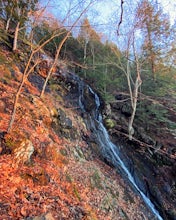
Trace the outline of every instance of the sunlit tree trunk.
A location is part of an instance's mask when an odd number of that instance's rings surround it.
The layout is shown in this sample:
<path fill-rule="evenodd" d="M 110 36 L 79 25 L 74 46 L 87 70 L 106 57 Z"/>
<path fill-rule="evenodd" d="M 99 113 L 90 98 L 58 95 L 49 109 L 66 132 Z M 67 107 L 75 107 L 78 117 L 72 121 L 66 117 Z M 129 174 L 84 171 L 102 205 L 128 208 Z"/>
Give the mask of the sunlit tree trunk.
<path fill-rule="evenodd" d="M 9 133 L 12 129 L 12 127 L 14 123 L 17 107 L 17 106 L 22 89 L 26 81 L 27 80 L 30 73 L 33 72 L 34 68 L 40 63 L 40 60 L 36 60 L 34 64 L 31 65 L 32 62 L 33 64 L 32 59 L 33 59 L 35 54 L 38 52 L 48 43 L 54 38 L 60 35 L 60 34 L 55 33 L 47 40 L 42 44 L 37 46 L 38 47 L 34 50 L 32 50 L 32 44 L 31 47 L 31 53 L 25 67 L 25 71 L 24 69 L 22 80 L 17 91 L 15 95 L 15 100 L 13 105 L 13 109 L 7 132 Z"/>
<path fill-rule="evenodd" d="M 19 31 L 20 26 L 20 22 L 18 22 L 16 27 L 15 30 L 14 38 L 13 43 L 13 50 L 14 52 L 17 48 L 17 43 Z"/>
<path fill-rule="evenodd" d="M 131 98 L 132 102 L 132 114 L 130 118 L 128 128 L 129 134 L 129 138 L 131 141 L 134 133 L 134 131 L 133 124 L 137 108 L 137 103 L 138 99 L 139 89 L 142 83 L 140 71 L 140 67 L 138 57 L 135 50 L 134 43 L 133 41 L 133 50 L 135 59 L 136 69 L 136 78 L 134 86 L 133 95 Z"/>

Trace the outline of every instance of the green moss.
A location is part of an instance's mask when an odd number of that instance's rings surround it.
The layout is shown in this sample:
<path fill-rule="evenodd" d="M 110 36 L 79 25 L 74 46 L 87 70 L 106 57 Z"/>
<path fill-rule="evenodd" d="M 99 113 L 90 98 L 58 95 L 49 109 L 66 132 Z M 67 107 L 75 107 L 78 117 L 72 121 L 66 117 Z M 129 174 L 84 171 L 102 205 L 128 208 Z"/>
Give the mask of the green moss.
<path fill-rule="evenodd" d="M 102 190 L 103 188 L 102 182 L 99 172 L 96 170 L 91 177 L 91 181 L 90 179 L 91 183 L 91 188 L 97 188 Z"/>
<path fill-rule="evenodd" d="M 81 198 L 79 193 L 75 185 L 74 184 L 73 189 L 74 193 L 76 197 L 77 197 L 80 202 L 81 200 Z"/>
<path fill-rule="evenodd" d="M 66 149 L 63 148 L 59 150 L 61 154 L 61 155 L 66 156 L 69 154 L 67 153 Z"/>
<path fill-rule="evenodd" d="M 110 196 L 106 196 L 106 198 L 105 196 L 102 202 L 101 207 L 104 211 L 105 210 L 108 211 L 112 209 L 112 203 L 111 205 L 112 201 L 112 200 Z"/>
<path fill-rule="evenodd" d="M 6 139 L 5 143 L 6 147 L 10 149 L 11 150 L 15 148 L 16 142 L 11 138 L 7 138 L 9 139 Z"/>
<path fill-rule="evenodd" d="M 4 64 L 7 60 L 5 56 L 1 54 L 0 55 L 0 64 Z"/>
<path fill-rule="evenodd" d="M 72 183 L 73 181 L 73 180 L 70 174 L 66 173 L 66 176 L 65 177 L 67 182 Z"/>
<path fill-rule="evenodd" d="M 114 127 L 115 125 L 115 121 L 111 119 L 110 120 L 109 118 L 105 119 L 104 123 L 105 121 L 105 126 L 109 129 Z"/>

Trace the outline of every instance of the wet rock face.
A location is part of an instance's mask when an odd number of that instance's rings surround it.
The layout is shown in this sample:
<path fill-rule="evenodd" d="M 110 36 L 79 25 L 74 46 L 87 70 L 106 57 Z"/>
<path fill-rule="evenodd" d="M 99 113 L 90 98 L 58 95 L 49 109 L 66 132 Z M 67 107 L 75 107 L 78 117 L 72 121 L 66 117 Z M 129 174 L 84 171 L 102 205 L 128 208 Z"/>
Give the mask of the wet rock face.
<path fill-rule="evenodd" d="M 148 144 L 154 146 L 156 145 L 156 141 L 152 139 L 149 135 L 147 135 L 144 129 L 145 128 L 140 127 L 136 127 L 136 129 L 135 129 L 137 134 L 136 134 L 143 142 Z"/>
<path fill-rule="evenodd" d="M 131 110 L 129 96 L 122 95 L 117 99 L 123 102 L 115 102 L 109 105 L 103 112 L 103 120 L 108 119 L 109 131 L 112 135 L 111 138 L 116 145 L 119 145 L 120 142 L 122 146 L 121 152 L 124 153 L 124 162 L 126 159 L 126 164 L 133 176 L 140 189 L 147 195 L 149 196 L 152 201 L 156 206 L 165 220 L 175 219 L 174 208 L 175 200 L 176 202 L 174 195 L 172 201 L 166 197 L 168 197 L 168 192 L 172 192 L 174 194 L 175 186 L 172 186 L 169 181 L 165 181 L 162 177 L 166 175 L 161 172 L 158 164 L 153 155 L 152 156 L 146 147 L 141 148 L 135 142 L 129 142 L 127 136 L 123 136 L 122 134 L 128 134 L 128 122 L 131 115 Z M 87 111 L 91 116 L 97 107 L 95 100 L 95 95 L 90 91 L 89 87 L 84 86 L 82 89 L 82 95 L 85 100 L 81 100 L 84 106 L 85 111 Z M 135 126 L 135 135 L 139 140 L 152 145 L 155 145 L 155 140 L 141 127 Z M 92 135 L 93 142 L 89 140 L 89 145 L 93 147 L 96 154 L 100 153 L 96 143 L 94 143 L 95 139 Z M 81 158 L 80 153 L 79 151 L 74 154 L 80 160 Z M 79 99 L 79 94 L 74 95 Z M 123 101 L 128 99 L 128 103 Z M 77 88 L 76 92 L 80 92 Z M 111 123 L 115 121 L 115 125 Z M 163 184 L 161 180 L 163 180 L 165 184 Z M 106 161 L 107 164 L 109 161 Z"/>
<path fill-rule="evenodd" d="M 152 128 L 152 130 L 147 130 L 145 124 L 140 123 L 140 115 L 137 115 L 135 119 L 134 126 L 135 133 L 134 136 L 138 142 L 134 140 L 129 142 L 128 137 L 128 126 L 129 118 L 131 115 L 131 110 L 129 96 L 121 95 L 116 96 L 116 102 L 110 104 L 110 107 L 105 106 L 105 108 L 103 111 L 103 115 L 104 123 L 109 132 L 111 139 L 118 147 L 119 143 L 122 146 L 120 152 L 124 162 L 130 171 L 140 189 L 148 196 L 162 215 L 164 220 L 176 220 L 176 212 L 174 207 L 176 207 L 176 178 L 175 173 L 173 176 L 173 172 L 176 173 L 176 169 L 174 165 L 175 161 L 163 154 L 159 154 L 157 151 L 158 149 L 162 149 L 165 145 L 160 142 L 162 137 L 156 140 L 155 131 L 155 127 Z M 115 121 L 115 126 L 110 126 L 112 121 Z M 154 148 L 149 148 L 148 146 L 152 146 Z M 141 142 L 143 145 L 138 144 Z"/>
<path fill-rule="evenodd" d="M 111 106 L 111 114 L 107 117 L 116 121 L 116 126 L 110 129 L 111 137 L 114 143 L 118 146 L 119 142 L 123 146 L 121 150 L 122 154 L 126 155 L 133 162 L 129 164 L 129 159 L 126 160 L 126 163 L 130 171 L 131 170 L 136 181 L 141 190 L 148 195 L 165 220 L 176 220 L 176 214 L 175 210 L 176 204 L 176 186 L 175 182 L 176 176 L 173 175 L 173 172 L 176 173 L 176 170 L 174 166 L 175 161 L 167 157 L 167 155 L 158 154 L 157 149 L 162 147 L 161 143 L 159 143 L 155 138 L 153 134 L 151 137 L 151 132 L 146 131 L 144 127 L 138 123 L 134 124 L 135 132 L 134 137 L 145 144 L 141 147 L 136 141 L 130 141 L 124 136 L 120 134 L 122 133 L 128 134 L 128 123 L 130 112 L 131 111 L 127 111 L 126 104 L 120 103 L 112 103 Z M 153 146 L 154 149 L 146 147 L 148 145 Z"/>
<path fill-rule="evenodd" d="M 43 77 L 35 73 L 33 73 L 29 75 L 28 79 L 32 84 L 33 85 L 40 91 L 42 90 L 45 80 Z M 47 92 L 51 91 L 49 89 L 49 87 L 47 84 L 46 88 L 46 92 Z"/>
<path fill-rule="evenodd" d="M 84 100 L 82 100 L 82 102 L 86 111 L 86 112 L 90 112 L 94 109 L 96 108 L 95 97 L 93 93 L 92 94 L 88 86 L 85 86 L 84 89 L 83 94 Z"/>
<path fill-rule="evenodd" d="M 71 119 L 67 117 L 65 113 L 62 109 L 58 109 L 58 119 L 61 127 L 67 129 L 72 129 L 72 123 Z"/>
<path fill-rule="evenodd" d="M 112 113 L 111 106 L 110 104 L 106 104 L 103 111 L 103 116 L 104 118 L 110 116 L 111 116 Z"/>
<path fill-rule="evenodd" d="M 52 123 L 52 128 L 56 131 L 59 136 L 62 136 L 66 138 L 75 140 L 77 137 L 78 136 L 77 131 L 73 126 L 72 124 L 72 120 L 68 117 L 67 116 L 63 110 L 62 109 L 58 109 L 57 112 L 59 113 L 54 115 Z"/>
<path fill-rule="evenodd" d="M 11 152 L 11 148 L 10 150 L 7 146 L 6 148 L 5 140 L 5 136 L 6 132 L 0 132 L 0 155 L 5 154 L 10 154 Z"/>
<path fill-rule="evenodd" d="M 119 113 L 123 114 L 126 117 L 130 117 L 132 113 L 132 110 L 131 103 L 128 101 L 129 97 L 130 96 L 119 94 L 115 96 L 117 102 L 112 103 L 112 105 L 111 105 L 113 109 L 115 109 L 119 111 Z"/>

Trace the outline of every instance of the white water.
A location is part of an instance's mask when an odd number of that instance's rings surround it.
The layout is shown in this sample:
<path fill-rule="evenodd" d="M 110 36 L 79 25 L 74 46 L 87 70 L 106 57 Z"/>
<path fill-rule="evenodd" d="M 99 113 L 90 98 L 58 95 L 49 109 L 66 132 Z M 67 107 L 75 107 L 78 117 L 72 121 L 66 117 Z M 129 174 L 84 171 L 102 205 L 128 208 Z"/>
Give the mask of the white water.
<path fill-rule="evenodd" d="M 136 184 L 134 179 L 130 172 L 129 172 L 127 168 L 119 156 L 117 152 L 117 146 L 116 146 L 110 141 L 109 136 L 106 129 L 105 128 L 101 122 L 99 122 L 99 125 L 103 135 L 105 136 L 106 143 L 103 143 L 104 146 L 112 151 L 113 158 L 114 156 L 113 161 L 115 162 L 114 166 L 115 164 L 117 167 L 117 163 L 127 175 L 127 176 L 129 180 L 136 189 L 140 194 L 144 201 L 151 210 L 155 216 L 156 216 L 158 220 L 163 220 L 163 219 L 159 214 L 159 213 L 155 208 L 153 204 L 150 200 L 139 188 Z"/>
<path fill-rule="evenodd" d="M 96 137 L 97 141 L 101 148 L 102 153 L 105 158 L 112 162 L 115 167 L 121 167 L 121 168 L 127 176 L 129 180 L 131 183 L 139 193 L 148 207 L 149 207 L 152 212 L 158 220 L 163 220 L 158 211 L 156 210 L 154 205 L 146 195 L 140 190 L 135 181 L 133 177 L 129 171 L 120 157 L 118 147 L 113 144 L 110 140 L 108 133 L 103 124 L 101 115 L 99 113 L 100 100 L 96 93 L 94 93 L 92 89 L 89 86 L 89 90 L 93 95 L 96 106 L 94 110 L 93 108 L 91 113 L 92 113 L 90 117 L 90 126 L 93 130 Z M 80 107 L 85 111 L 82 101 L 84 99 L 83 95 L 84 85 L 85 84 L 81 83 L 80 93 L 79 102 Z"/>

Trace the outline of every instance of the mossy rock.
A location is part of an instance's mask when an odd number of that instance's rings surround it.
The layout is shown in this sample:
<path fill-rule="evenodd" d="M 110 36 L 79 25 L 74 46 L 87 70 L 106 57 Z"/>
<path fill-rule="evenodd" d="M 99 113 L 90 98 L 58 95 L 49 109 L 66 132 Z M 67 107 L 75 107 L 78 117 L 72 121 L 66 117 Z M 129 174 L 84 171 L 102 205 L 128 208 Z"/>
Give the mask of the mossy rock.
<path fill-rule="evenodd" d="M 107 120 L 106 118 L 104 122 L 107 129 L 110 129 L 115 127 L 115 121 L 111 119 L 107 118 Z"/>

